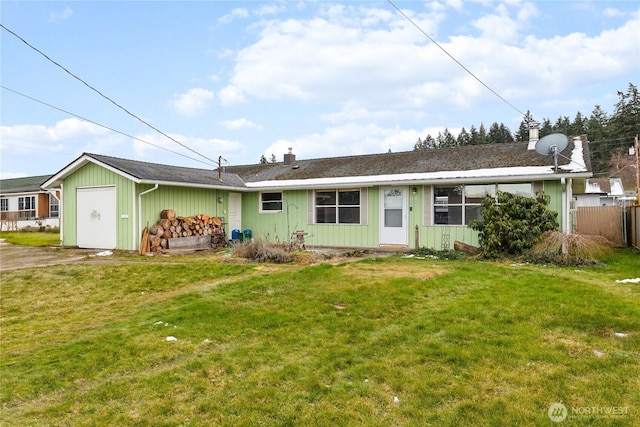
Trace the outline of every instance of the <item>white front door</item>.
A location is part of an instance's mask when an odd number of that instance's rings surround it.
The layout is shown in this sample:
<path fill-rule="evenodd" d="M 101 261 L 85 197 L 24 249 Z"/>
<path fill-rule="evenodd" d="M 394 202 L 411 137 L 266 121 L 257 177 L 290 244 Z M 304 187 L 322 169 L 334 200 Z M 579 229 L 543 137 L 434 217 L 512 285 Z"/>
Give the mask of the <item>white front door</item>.
<path fill-rule="evenodd" d="M 77 196 L 76 200 L 77 204 L 77 244 L 80 248 L 103 249 L 115 249 L 117 244 L 116 192 L 116 186 L 106 186 L 102 187 L 77 188 Z"/>
<path fill-rule="evenodd" d="M 228 196 L 229 197 L 228 210 L 228 220 L 229 230 L 226 231 L 231 237 L 231 230 L 238 230 L 242 231 L 241 225 L 241 193 L 230 192 Z"/>
<path fill-rule="evenodd" d="M 381 187 L 380 210 L 380 245 L 408 245 L 408 192 L 406 187 Z"/>

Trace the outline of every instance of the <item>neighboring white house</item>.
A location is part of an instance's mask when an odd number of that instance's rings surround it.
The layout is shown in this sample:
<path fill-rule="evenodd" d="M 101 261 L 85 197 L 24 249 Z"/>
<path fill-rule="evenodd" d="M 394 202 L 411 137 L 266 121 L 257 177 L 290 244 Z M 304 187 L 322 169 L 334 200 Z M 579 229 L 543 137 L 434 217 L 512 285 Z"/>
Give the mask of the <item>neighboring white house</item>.
<path fill-rule="evenodd" d="M 41 188 L 41 184 L 52 176 L 44 175 L 0 180 L 0 216 L 1 222 L 0 226 L 3 231 L 18 230 L 28 226 L 35 227 L 59 227 L 59 191 L 46 191 Z"/>
<path fill-rule="evenodd" d="M 625 194 L 623 184 L 621 178 L 590 178 L 586 180 L 584 194 L 580 194 L 576 195 L 576 207 L 603 206 L 620 206 Z"/>

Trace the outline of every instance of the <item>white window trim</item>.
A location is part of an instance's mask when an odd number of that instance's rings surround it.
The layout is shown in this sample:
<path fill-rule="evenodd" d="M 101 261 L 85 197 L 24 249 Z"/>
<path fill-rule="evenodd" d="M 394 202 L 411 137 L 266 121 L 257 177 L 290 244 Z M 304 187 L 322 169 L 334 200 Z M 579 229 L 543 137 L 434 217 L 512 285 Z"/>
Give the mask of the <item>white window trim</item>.
<path fill-rule="evenodd" d="M 330 226 L 355 226 L 368 225 L 368 193 L 367 188 L 340 188 L 336 189 L 309 190 L 307 199 L 308 203 L 307 221 L 309 225 Z M 355 223 L 342 223 L 338 222 L 324 223 L 318 223 L 316 216 L 316 192 L 326 192 L 331 191 L 336 192 L 336 193 L 350 191 L 359 191 L 359 203 L 358 207 L 360 213 L 359 218 L 359 222 Z M 337 209 L 336 216 L 337 221 L 339 218 L 339 204 L 334 205 Z M 346 207 L 355 207 L 355 205 L 343 205 Z M 336 203 L 339 199 L 339 195 L 337 194 Z"/>
<path fill-rule="evenodd" d="M 281 191 L 265 191 L 259 193 L 259 213 L 264 214 L 278 214 L 283 212 L 284 208 L 284 201 L 283 192 Z M 280 194 L 280 202 L 282 207 L 278 210 L 267 210 L 263 209 L 263 204 L 262 195 L 265 194 L 273 194 L 276 193 Z M 274 200 L 270 202 L 278 202 Z"/>
<path fill-rule="evenodd" d="M 484 184 L 480 183 L 451 185 L 428 185 L 424 186 L 424 208 L 423 223 L 425 226 L 448 227 L 468 227 L 468 225 L 464 223 L 465 219 L 465 206 L 477 206 L 482 204 L 476 203 L 465 203 L 464 187 L 467 185 L 494 185 L 496 194 L 500 191 L 499 186 L 505 184 L 530 184 L 532 193 L 530 197 L 534 197 L 537 190 L 542 189 L 539 182 L 515 182 L 493 183 L 488 183 Z M 447 187 L 455 187 L 458 186 L 463 186 L 463 191 L 462 202 L 458 204 L 449 204 L 445 206 L 457 206 L 462 208 L 462 224 L 436 224 L 434 211 L 436 206 L 433 199 L 436 186 L 442 188 Z"/>

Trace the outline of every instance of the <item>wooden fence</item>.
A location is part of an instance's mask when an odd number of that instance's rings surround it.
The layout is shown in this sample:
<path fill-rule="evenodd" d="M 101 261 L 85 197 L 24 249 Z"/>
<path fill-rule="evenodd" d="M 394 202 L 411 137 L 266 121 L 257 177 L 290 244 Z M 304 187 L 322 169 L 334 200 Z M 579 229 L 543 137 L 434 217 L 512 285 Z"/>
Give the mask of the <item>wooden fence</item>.
<path fill-rule="evenodd" d="M 583 235 L 597 235 L 605 237 L 609 240 L 616 246 L 626 246 L 623 218 L 624 212 L 622 208 L 617 206 L 597 206 L 595 207 L 578 207 L 576 215 L 576 233 Z"/>
<path fill-rule="evenodd" d="M 627 222 L 628 234 L 628 241 L 630 245 L 640 249 L 640 205 L 635 205 L 628 208 Z"/>

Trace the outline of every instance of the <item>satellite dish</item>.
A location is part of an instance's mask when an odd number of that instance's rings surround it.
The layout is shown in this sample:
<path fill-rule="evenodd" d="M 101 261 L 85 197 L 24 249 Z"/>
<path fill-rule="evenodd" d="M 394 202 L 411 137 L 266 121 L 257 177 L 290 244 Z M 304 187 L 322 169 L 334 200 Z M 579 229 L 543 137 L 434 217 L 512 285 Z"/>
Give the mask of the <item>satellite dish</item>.
<path fill-rule="evenodd" d="M 567 146 L 569 141 L 567 136 L 563 134 L 559 133 L 555 133 L 544 136 L 536 142 L 535 147 L 535 151 L 543 155 L 551 155 L 562 152 Z"/>
<path fill-rule="evenodd" d="M 554 155 L 554 170 L 557 174 L 558 170 L 558 156 L 560 152 L 564 150 L 567 146 L 569 141 L 567 136 L 563 134 L 558 133 L 554 133 L 545 136 L 536 142 L 535 147 L 535 151 L 540 154 L 545 155 Z"/>

